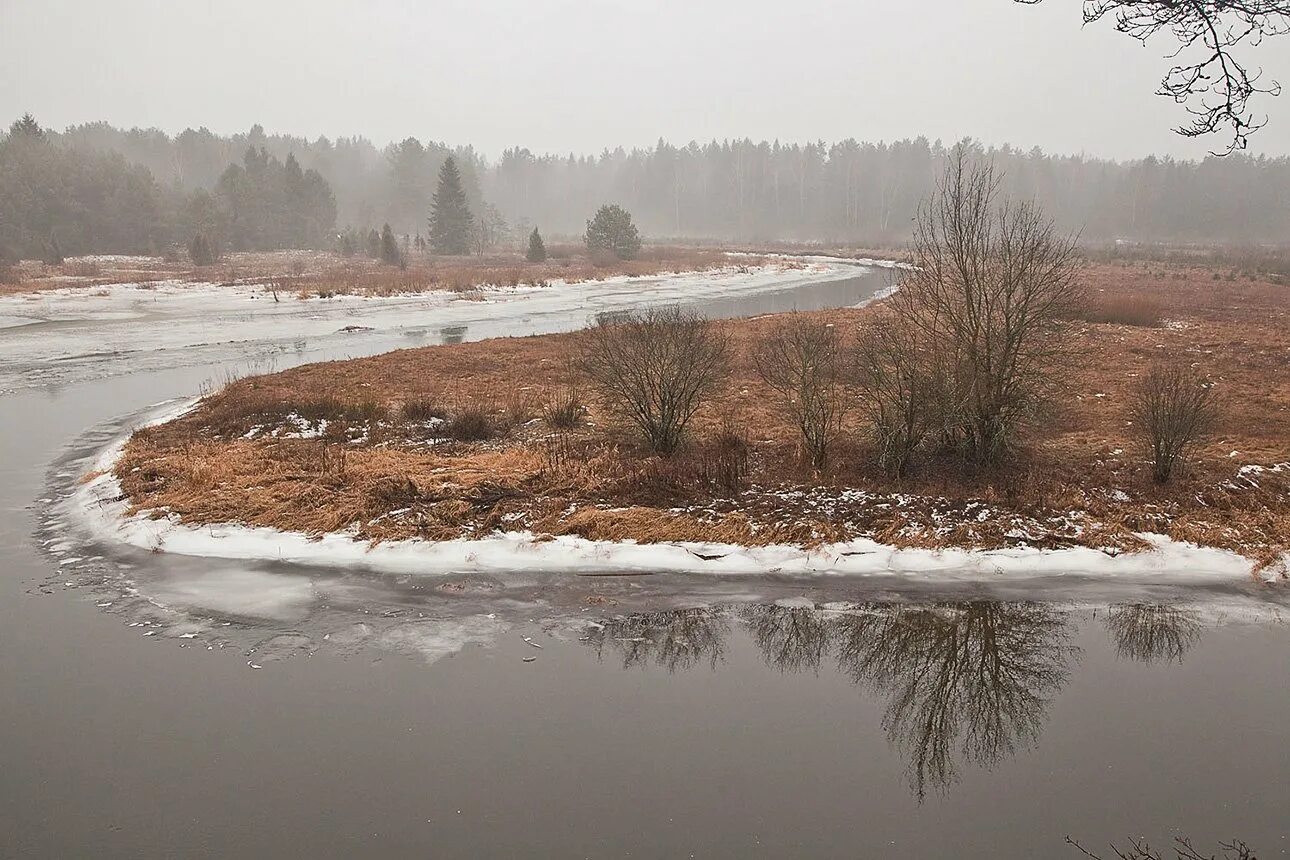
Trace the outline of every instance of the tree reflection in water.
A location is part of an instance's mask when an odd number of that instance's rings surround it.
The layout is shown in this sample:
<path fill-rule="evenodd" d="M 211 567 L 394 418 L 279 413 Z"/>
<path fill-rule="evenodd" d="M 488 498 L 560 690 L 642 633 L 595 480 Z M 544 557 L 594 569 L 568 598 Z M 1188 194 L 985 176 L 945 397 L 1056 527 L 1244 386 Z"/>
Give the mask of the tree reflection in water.
<path fill-rule="evenodd" d="M 588 633 L 587 642 L 602 660 L 606 649 L 620 654 L 624 667 L 643 666 L 652 661 L 670 672 L 691 668 L 706 661 L 712 669 L 724 659 L 725 638 L 729 631 L 728 611 L 723 609 L 698 608 L 633 614 L 609 619 L 592 626 Z"/>
<path fill-rule="evenodd" d="M 810 670 L 817 673 L 829 650 L 832 637 L 831 620 L 827 614 L 816 609 L 796 607 L 790 608 L 768 605 L 756 604 L 741 608 L 741 617 L 747 623 L 753 639 L 768 664 L 785 672 Z"/>
<path fill-rule="evenodd" d="M 1198 615 L 1194 610 L 1166 604 L 1120 604 L 1109 607 L 1106 625 L 1116 644 L 1117 654 L 1122 658 L 1147 662 L 1182 662 L 1183 656 L 1201 637 L 1202 625 Z"/>
<path fill-rule="evenodd" d="M 943 792 L 957 777 L 956 753 L 968 762 L 987 767 L 1038 739 L 1049 701 L 1069 678 L 1068 664 L 1079 650 L 1069 642 L 1074 630 L 1067 613 L 1047 605 L 1026 603 L 964 602 L 925 605 L 875 604 L 839 616 L 835 623 L 839 666 L 854 680 L 890 698 L 883 722 L 890 740 L 907 754 L 911 788 L 921 801 L 929 785 Z"/>
<path fill-rule="evenodd" d="M 841 672 L 889 700 L 883 723 L 889 739 L 907 755 L 911 788 L 920 801 L 930 786 L 942 792 L 957 779 L 958 760 L 987 767 L 1038 739 L 1050 700 L 1069 678 L 1068 666 L 1079 650 L 1069 642 L 1075 630 L 1066 611 L 1041 603 L 955 602 L 916 605 L 872 603 L 835 611 L 769 605 L 656 612 L 621 616 L 593 626 L 586 640 L 603 660 L 606 651 L 619 655 L 625 667 L 654 663 L 672 672 L 706 663 L 713 668 L 725 658 L 724 641 L 733 618 L 744 622 L 767 664 L 786 672 L 818 671 L 827 657 L 835 658 Z"/>

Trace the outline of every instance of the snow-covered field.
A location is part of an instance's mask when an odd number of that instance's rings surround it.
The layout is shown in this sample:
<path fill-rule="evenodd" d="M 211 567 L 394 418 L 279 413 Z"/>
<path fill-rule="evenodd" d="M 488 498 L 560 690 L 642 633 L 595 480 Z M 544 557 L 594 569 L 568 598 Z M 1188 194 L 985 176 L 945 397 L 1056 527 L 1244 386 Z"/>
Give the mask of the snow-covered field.
<path fill-rule="evenodd" d="M 720 312 L 720 303 L 768 293 L 784 293 L 873 272 L 890 263 L 846 261 L 825 257 L 809 257 L 752 268 L 734 266 L 715 271 L 638 278 L 620 277 L 571 284 L 555 282 L 546 287 L 482 288 L 469 293 L 427 292 L 386 297 L 343 296 L 301 299 L 294 294 L 279 293 L 277 299 L 261 285 L 226 286 L 173 281 L 59 289 L 0 297 L 0 392 L 34 386 L 61 384 L 175 366 L 250 360 L 270 362 L 275 354 L 330 353 L 352 349 L 354 355 L 457 339 L 553 332 L 579 327 L 595 314 L 650 303 L 702 303 Z"/>

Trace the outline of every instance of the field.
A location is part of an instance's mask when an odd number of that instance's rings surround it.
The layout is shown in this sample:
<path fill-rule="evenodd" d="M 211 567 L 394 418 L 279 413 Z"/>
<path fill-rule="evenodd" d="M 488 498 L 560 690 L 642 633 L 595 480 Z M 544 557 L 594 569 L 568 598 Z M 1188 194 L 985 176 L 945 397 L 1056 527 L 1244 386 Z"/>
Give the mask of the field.
<path fill-rule="evenodd" d="M 500 529 L 611 540 L 818 544 L 857 537 L 916 547 L 1092 546 L 1110 553 L 1143 549 L 1142 531 L 1239 552 L 1267 566 L 1290 546 L 1290 290 L 1273 278 L 1213 266 L 1135 261 L 1091 264 L 1084 273 L 1089 309 L 1071 328 L 1080 359 L 1070 366 L 1052 411 L 1026 430 L 1020 449 L 1003 467 L 969 473 L 954 462 L 927 455 L 898 483 L 878 471 L 857 413 L 848 413 L 829 469 L 814 475 L 800 452 L 796 432 L 752 367 L 748 349 L 772 322 L 767 318 L 723 323 L 735 349 L 722 389 L 700 410 L 687 448 L 668 460 L 645 455 L 630 430 L 615 423 L 569 367 L 578 334 L 500 340 L 399 351 L 363 359 L 314 365 L 234 382 L 180 420 L 136 433 L 115 470 L 135 509 L 170 513 L 189 523 L 236 522 L 316 533 L 345 531 L 363 540 L 481 536 Z M 1129 393 L 1137 375 L 1161 356 L 1187 360 L 1214 379 L 1224 407 L 1216 434 L 1190 456 L 1180 477 L 1157 486 L 1127 417 Z M 862 323 L 870 308 L 822 312 L 845 333 Z"/>
<path fill-rule="evenodd" d="M 438 256 L 412 251 L 405 269 L 359 255 L 348 257 L 321 251 L 285 251 L 230 253 L 211 266 L 195 267 L 185 261 L 143 256 L 102 256 L 70 258 L 58 266 L 29 261 L 0 270 L 0 295 L 66 288 L 89 288 L 122 283 L 147 283 L 172 280 L 227 285 L 262 284 L 277 293 L 305 298 L 317 296 L 358 295 L 379 296 L 435 290 L 462 292 L 481 286 L 540 286 L 554 281 L 579 282 L 621 275 L 646 276 L 669 272 L 706 270 L 731 264 L 730 258 L 719 248 L 659 245 L 646 246 L 635 260 L 624 261 L 612 256 L 591 256 L 581 245 L 550 245 L 547 261 L 528 263 L 522 254 L 493 252 L 480 256 Z"/>

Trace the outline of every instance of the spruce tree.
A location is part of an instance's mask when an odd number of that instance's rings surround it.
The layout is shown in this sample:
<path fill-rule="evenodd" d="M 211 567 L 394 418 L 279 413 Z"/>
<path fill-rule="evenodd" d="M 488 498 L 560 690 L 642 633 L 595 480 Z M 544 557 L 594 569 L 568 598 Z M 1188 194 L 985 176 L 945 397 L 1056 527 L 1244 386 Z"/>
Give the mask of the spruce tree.
<path fill-rule="evenodd" d="M 381 249 L 381 237 L 377 230 L 372 229 L 369 234 L 367 240 L 367 256 L 375 259 L 380 257 Z"/>
<path fill-rule="evenodd" d="M 473 221 L 462 184 L 461 175 L 451 155 L 445 162 L 439 173 L 437 190 L 433 196 L 432 210 L 429 220 L 429 237 L 430 245 L 436 253 L 457 255 L 470 253 Z"/>
<path fill-rule="evenodd" d="M 547 256 L 545 246 L 537 228 L 535 227 L 530 235 L 526 258 L 530 262 L 541 262 L 545 261 Z"/>
<path fill-rule="evenodd" d="M 395 235 L 389 223 L 385 223 L 382 229 L 380 244 L 380 257 L 383 263 L 391 265 L 399 265 L 402 258 Z"/>
<path fill-rule="evenodd" d="M 600 207 L 593 219 L 588 221 L 585 236 L 585 242 L 589 251 L 607 250 L 613 252 L 619 259 L 626 260 L 633 259 L 641 248 L 641 239 L 629 213 L 616 204 L 607 204 Z"/>
<path fill-rule="evenodd" d="M 215 255 L 211 245 L 202 232 L 197 232 L 189 243 L 189 254 L 191 262 L 197 266 L 207 266 L 215 263 Z"/>

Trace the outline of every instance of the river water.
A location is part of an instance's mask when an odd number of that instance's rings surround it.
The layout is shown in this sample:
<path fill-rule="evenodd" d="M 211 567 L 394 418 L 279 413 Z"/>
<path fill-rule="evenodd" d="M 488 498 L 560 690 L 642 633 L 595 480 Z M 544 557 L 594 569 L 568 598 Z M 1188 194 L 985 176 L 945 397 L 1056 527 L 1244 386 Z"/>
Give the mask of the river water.
<path fill-rule="evenodd" d="M 0 328 L 6 388 L 0 412 L 0 856 L 94 856 L 1075 857 L 1064 836 L 1095 846 L 1141 834 L 1162 846 L 1178 833 L 1204 844 L 1241 837 L 1267 858 L 1290 852 L 1290 649 L 1284 588 L 1124 588 L 1065 580 L 1042 589 L 993 583 L 939 587 L 765 578 L 502 576 L 395 577 L 140 553 L 70 533 L 51 511 L 94 454 L 153 403 L 189 395 L 231 374 L 406 345 L 570 328 L 594 313 L 649 299 L 676 301 L 695 286 L 663 283 L 651 292 L 585 285 L 561 315 L 550 297 L 405 309 L 401 319 L 372 314 L 373 330 L 339 336 L 328 319 L 314 333 L 166 340 L 138 327 L 132 361 L 129 329 L 116 328 L 112 349 L 92 349 L 99 319 L 26 320 L 21 338 Z M 884 273 L 837 271 L 834 278 L 696 291 L 687 297 L 713 316 L 856 304 L 888 285 Z M 159 308 L 142 326 L 186 324 Z M 31 337 L 40 330 L 50 354 L 43 360 Z"/>

